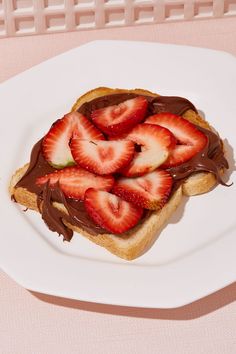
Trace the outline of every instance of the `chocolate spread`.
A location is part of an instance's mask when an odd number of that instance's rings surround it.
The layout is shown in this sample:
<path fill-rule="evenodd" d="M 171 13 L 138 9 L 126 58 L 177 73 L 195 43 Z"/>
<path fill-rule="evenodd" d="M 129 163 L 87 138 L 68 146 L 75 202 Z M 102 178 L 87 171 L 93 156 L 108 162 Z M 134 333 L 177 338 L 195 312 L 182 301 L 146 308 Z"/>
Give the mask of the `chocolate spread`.
<path fill-rule="evenodd" d="M 41 149 L 42 140 L 41 138 L 34 146 L 31 153 L 30 164 L 25 174 L 17 184 L 16 187 L 21 187 L 25 188 L 29 191 L 36 194 L 38 199 L 38 206 L 41 212 L 43 219 L 48 226 L 50 230 L 55 231 L 63 235 L 65 240 L 70 240 L 72 236 L 72 230 L 66 227 L 62 221 L 62 217 L 69 223 L 82 227 L 94 235 L 101 234 L 107 232 L 92 221 L 85 210 L 83 201 L 80 201 L 65 197 L 58 186 L 50 187 L 46 183 L 44 186 L 40 186 L 35 183 L 37 177 L 43 176 L 56 170 L 46 162 L 43 156 Z M 66 215 L 53 206 L 53 202 L 63 203 L 67 210 L 68 215 Z"/>
<path fill-rule="evenodd" d="M 82 201 L 72 199 L 65 197 L 58 185 L 51 187 L 47 183 L 43 186 L 38 186 L 35 182 L 36 178 L 55 171 L 55 169 L 47 163 L 43 156 L 41 149 L 42 139 L 35 144 L 32 150 L 29 166 L 25 174 L 17 184 L 16 187 L 22 187 L 37 195 L 38 206 L 43 219 L 48 226 L 50 230 L 55 231 L 64 236 L 64 240 L 70 241 L 74 232 L 64 224 L 63 220 L 71 224 L 81 227 L 86 231 L 93 235 L 101 234 L 107 232 L 91 220 L 85 209 Z M 183 183 L 185 179 L 194 173 L 201 171 L 212 172 L 216 177 L 219 183 L 226 185 L 221 179 L 220 170 L 223 168 L 228 168 L 228 163 L 224 156 L 222 143 L 218 135 L 209 130 L 196 126 L 196 128 L 203 132 L 208 137 L 208 142 L 204 149 L 194 156 L 193 158 L 179 166 L 168 169 L 173 178 L 174 182 L 173 191 L 177 184 Z M 190 109 L 196 112 L 198 112 L 191 102 L 184 98 L 179 97 L 163 96 L 153 97 L 155 96 L 145 96 L 148 101 L 148 107 L 147 116 L 153 114 L 164 112 L 169 112 L 174 114 L 181 115 Z M 99 97 L 91 101 L 85 103 L 77 110 L 89 119 L 92 111 L 96 109 L 118 104 L 127 100 L 138 96 L 137 94 L 129 93 L 120 93 Z M 65 206 L 67 213 L 58 210 L 53 204 L 55 202 L 61 203 Z"/>
<path fill-rule="evenodd" d="M 175 96 L 153 96 L 141 95 L 146 98 L 148 102 L 147 116 L 164 112 L 170 112 L 177 115 L 181 115 L 185 112 L 190 109 L 196 112 L 197 111 L 193 104 L 188 100 L 184 98 Z M 140 95 L 133 93 L 120 93 L 116 94 L 112 94 L 104 96 L 99 97 L 91 101 L 84 103 L 77 111 L 84 115 L 89 119 L 92 111 L 109 106 L 114 105 L 120 104 L 126 100 L 134 98 Z"/>
<path fill-rule="evenodd" d="M 227 169 L 229 168 L 227 160 L 224 156 L 223 147 L 222 143 L 220 139 L 216 134 L 209 130 L 195 125 L 196 128 L 204 133 L 208 138 L 206 146 L 190 160 L 178 166 L 167 169 L 170 173 L 175 181 L 183 180 L 190 176 L 191 174 L 202 171 L 209 172 L 213 173 L 220 184 L 227 186 L 223 181 L 221 177 L 220 171 L 223 167 Z"/>

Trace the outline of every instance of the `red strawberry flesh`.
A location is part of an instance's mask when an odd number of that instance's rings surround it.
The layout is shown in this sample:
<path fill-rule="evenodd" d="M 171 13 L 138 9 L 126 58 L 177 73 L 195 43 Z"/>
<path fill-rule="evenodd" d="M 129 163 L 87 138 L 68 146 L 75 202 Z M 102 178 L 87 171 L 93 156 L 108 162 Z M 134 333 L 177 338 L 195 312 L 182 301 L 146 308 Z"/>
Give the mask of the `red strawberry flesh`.
<path fill-rule="evenodd" d="M 170 130 L 178 141 L 178 143 L 172 151 L 168 159 L 164 163 L 161 167 L 170 167 L 179 165 L 187 161 L 193 157 L 197 153 L 203 149 L 207 142 L 207 137 L 200 131 L 191 123 L 185 119 L 180 116 L 175 115 L 170 113 L 162 113 L 151 116 L 144 122 L 149 124 L 153 124 L 164 127 Z"/>
<path fill-rule="evenodd" d="M 110 232 L 114 234 L 120 234 L 134 227 L 138 222 L 142 216 L 143 212 L 143 209 L 132 204 L 120 198 L 115 195 L 105 191 L 99 191 L 95 189 L 91 188 L 85 192 L 85 196 L 84 201 L 86 210 L 89 215 L 94 222 L 103 228 Z"/>
<path fill-rule="evenodd" d="M 166 202 L 171 191 L 173 181 L 171 175 L 167 171 L 163 170 L 154 170 L 156 171 L 147 174 L 141 177 L 131 178 L 119 178 L 115 183 L 113 187 L 112 192 L 120 197 L 125 200 L 133 203 L 138 206 L 148 209 L 153 210 L 157 210 L 161 208 Z"/>
<path fill-rule="evenodd" d="M 56 168 L 61 168 L 75 164 L 69 145 L 70 140 L 73 135 L 77 136 L 84 139 L 91 139 L 104 140 L 103 134 L 86 118 L 78 112 L 71 112 L 66 115 L 61 119 L 57 120 L 52 126 L 49 131 L 45 136 L 43 140 L 42 147 L 43 154 L 45 158 L 49 164 Z"/>
<path fill-rule="evenodd" d="M 102 175 L 110 174 L 115 172 L 127 165 L 133 157 L 134 153 L 134 143 L 128 140 L 114 141 L 85 140 L 81 140 L 77 138 L 73 138 L 70 145 L 71 147 L 72 154 L 77 164 L 86 169 L 97 174 Z"/>
<path fill-rule="evenodd" d="M 43 185 L 49 181 L 49 185 L 53 188 L 58 182 L 60 187 L 63 192 L 67 197 L 79 200 L 83 200 L 85 191 L 89 188 L 96 188 L 100 190 L 104 190 L 109 191 L 112 187 L 114 183 L 114 179 L 113 176 L 98 176 L 90 172 L 79 167 L 67 167 L 61 170 L 57 170 L 54 172 L 41 177 L 37 177 L 36 184 L 39 185 Z"/>
<path fill-rule="evenodd" d="M 141 122 L 145 117 L 147 109 L 148 103 L 145 97 L 140 96 L 135 98 L 127 100 L 117 105 L 110 106 L 100 109 L 93 111 L 91 115 L 91 118 L 95 125 L 105 133 L 109 135 L 120 135 L 129 131 L 137 124 Z"/>
<path fill-rule="evenodd" d="M 73 136 L 75 136 L 81 139 L 94 140 L 92 139 L 99 140 L 105 140 L 105 139 L 101 131 L 96 128 L 86 117 L 81 114 L 77 112 L 72 112 L 71 114 L 75 115 L 75 123 L 74 127 Z"/>
<path fill-rule="evenodd" d="M 167 159 L 176 142 L 174 136 L 169 130 L 162 127 L 151 124 L 138 124 L 126 137 L 127 140 L 131 140 L 139 146 L 141 151 L 140 152 L 136 151 L 134 158 L 128 166 L 124 168 L 121 172 L 124 176 L 130 177 L 143 175 L 152 171 L 164 163 Z"/>

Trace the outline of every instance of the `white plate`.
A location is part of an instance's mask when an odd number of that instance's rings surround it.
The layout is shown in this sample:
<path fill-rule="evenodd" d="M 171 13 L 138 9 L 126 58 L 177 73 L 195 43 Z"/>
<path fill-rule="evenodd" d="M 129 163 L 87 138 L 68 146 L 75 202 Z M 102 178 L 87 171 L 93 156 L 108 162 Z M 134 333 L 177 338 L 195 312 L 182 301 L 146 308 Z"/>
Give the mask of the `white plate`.
<path fill-rule="evenodd" d="M 95 302 L 130 306 L 168 308 L 184 305 L 211 293 L 236 280 L 236 233 L 235 202 L 236 191 L 235 184 L 230 188 L 219 186 L 210 193 L 185 200 L 162 232 L 161 236 L 147 253 L 135 261 L 129 262 L 118 258 L 76 234 L 70 243 L 65 243 L 53 233 L 48 230 L 37 213 L 27 211 L 25 214 L 19 206 L 10 201 L 7 189 L 10 177 L 15 170 L 28 161 L 32 146 L 47 130 L 53 121 L 69 110 L 76 98 L 85 92 L 98 86 L 129 88 L 141 87 L 165 95 L 177 95 L 187 97 L 198 107 L 226 141 L 227 153 L 231 167 L 230 181 L 235 182 L 233 151 L 236 147 L 236 107 L 235 102 L 236 80 L 236 59 L 227 53 L 197 48 L 149 43 L 117 41 L 96 41 L 72 50 L 31 69 L 2 84 L 0 88 L 0 109 L 1 131 L 0 149 L 1 153 L 0 192 L 1 237 L 0 258 L 2 268 L 22 286 L 35 291 L 65 297 Z"/>

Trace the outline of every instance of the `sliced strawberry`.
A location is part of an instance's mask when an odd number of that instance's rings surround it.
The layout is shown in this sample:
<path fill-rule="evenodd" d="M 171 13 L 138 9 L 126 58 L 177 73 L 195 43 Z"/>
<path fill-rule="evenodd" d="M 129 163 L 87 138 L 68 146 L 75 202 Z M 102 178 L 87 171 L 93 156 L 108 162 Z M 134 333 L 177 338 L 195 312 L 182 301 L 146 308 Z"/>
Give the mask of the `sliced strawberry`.
<path fill-rule="evenodd" d="M 39 185 L 45 184 L 49 181 L 51 187 L 58 183 L 61 189 L 67 197 L 76 199 L 83 200 L 85 191 L 89 188 L 96 188 L 96 189 L 109 191 L 112 187 L 114 182 L 113 176 L 98 176 L 83 169 L 79 167 L 67 167 L 65 168 L 54 172 L 38 178 L 36 180 L 36 184 Z"/>
<path fill-rule="evenodd" d="M 143 209 L 123 200 L 115 195 L 108 192 L 95 190 L 97 189 L 89 188 L 85 193 L 85 197 L 84 201 L 86 210 L 95 223 L 112 233 L 116 234 L 120 234 L 130 229 L 136 225 L 140 219 L 143 213 Z"/>
<path fill-rule="evenodd" d="M 69 146 L 69 142 L 73 132 L 73 124 L 74 120 L 73 115 L 68 114 L 61 119 L 56 121 L 52 126 L 49 131 L 45 136 L 42 143 L 42 149 L 44 156 L 48 163 L 57 168 L 62 168 L 65 166 L 74 165 L 74 160 L 71 153 Z"/>
<path fill-rule="evenodd" d="M 134 158 L 129 165 L 122 170 L 121 171 L 122 174 L 128 177 L 139 176 L 154 170 L 159 166 L 163 164 L 167 159 L 176 142 L 174 137 L 172 133 L 168 130 L 162 127 L 159 127 L 152 124 L 138 124 L 126 137 L 126 139 L 135 142 L 139 147 L 140 152 L 137 151 Z"/>
<path fill-rule="evenodd" d="M 166 202 L 170 193 L 172 185 L 172 177 L 167 171 L 163 170 L 157 170 L 141 177 L 131 178 L 119 178 L 115 183 L 112 190 L 113 193 L 125 200 L 133 203 L 136 205 L 147 209 L 154 210 L 160 209 Z"/>
<path fill-rule="evenodd" d="M 86 117 L 81 114 L 77 112 L 73 112 L 69 114 L 71 114 L 75 115 L 75 124 L 74 128 L 73 135 L 81 139 L 92 140 L 105 140 L 104 136 L 103 135 L 100 130 L 97 129 Z"/>
<path fill-rule="evenodd" d="M 72 112 L 67 114 L 61 119 L 57 120 L 52 126 L 49 131 L 45 136 L 43 140 L 42 147 L 43 153 L 45 158 L 49 164 L 56 168 L 62 168 L 66 166 L 74 165 L 75 163 L 70 150 L 69 143 L 73 134 L 81 138 L 86 139 L 91 139 L 104 140 L 104 136 L 91 122 L 78 112 Z"/>
<path fill-rule="evenodd" d="M 91 118 L 95 125 L 105 133 L 109 135 L 119 135 L 127 132 L 131 130 L 135 125 L 139 123 L 144 119 L 147 109 L 148 103 L 145 97 L 140 96 L 135 98 L 127 100 L 117 105 L 110 106 L 100 109 L 93 111 L 91 115 Z"/>
<path fill-rule="evenodd" d="M 92 172 L 102 175 L 113 173 L 127 165 L 133 157 L 134 153 L 134 146 L 133 142 L 127 140 L 113 141 L 85 140 L 81 140 L 77 138 L 73 138 L 71 142 L 71 148 L 72 154 L 77 164 L 86 169 Z"/>
<path fill-rule="evenodd" d="M 197 153 L 203 149 L 207 142 L 207 137 L 200 131 L 191 123 L 185 119 L 180 116 L 175 115 L 170 113 L 162 113 L 151 116 L 144 123 L 152 124 L 156 124 L 160 126 L 164 127 L 168 129 L 173 133 L 176 138 L 178 142 L 174 149 L 172 151 L 168 159 L 164 163 L 163 167 L 167 167 L 176 166 L 181 164 L 190 159 Z"/>

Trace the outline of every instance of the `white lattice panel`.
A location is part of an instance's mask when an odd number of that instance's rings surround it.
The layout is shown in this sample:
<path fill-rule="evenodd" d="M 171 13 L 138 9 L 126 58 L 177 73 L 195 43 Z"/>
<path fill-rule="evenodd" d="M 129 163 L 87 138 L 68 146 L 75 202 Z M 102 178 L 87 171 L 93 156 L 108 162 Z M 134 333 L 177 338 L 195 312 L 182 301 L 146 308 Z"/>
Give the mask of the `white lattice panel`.
<path fill-rule="evenodd" d="M 118 26 L 130 26 L 151 23 L 159 23 L 167 21 L 192 20 L 203 18 L 225 17 L 236 15 L 236 0 L 186 0 L 184 1 L 172 0 L 74 0 L 0 0 L 0 37 L 27 35 L 58 32 L 111 27 Z"/>

